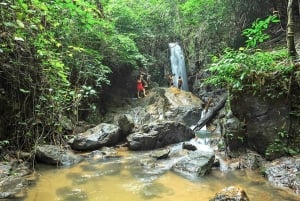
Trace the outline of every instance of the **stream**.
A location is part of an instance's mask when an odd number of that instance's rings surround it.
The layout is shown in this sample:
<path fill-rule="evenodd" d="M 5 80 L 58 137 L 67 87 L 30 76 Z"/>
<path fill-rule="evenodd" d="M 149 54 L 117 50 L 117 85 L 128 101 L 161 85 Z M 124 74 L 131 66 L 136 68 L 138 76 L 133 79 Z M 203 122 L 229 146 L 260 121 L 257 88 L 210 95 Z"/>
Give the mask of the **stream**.
<path fill-rule="evenodd" d="M 65 168 L 58 168 L 41 164 L 37 164 L 36 171 L 38 178 L 37 182 L 30 187 L 28 191 L 27 196 L 23 201 L 117 201 L 121 200 L 128 201 L 193 201 L 197 200 L 202 201 L 207 201 L 215 196 L 215 194 L 224 188 L 233 185 L 237 185 L 243 188 L 246 192 L 251 201 L 296 201 L 300 199 L 290 192 L 271 186 L 258 171 L 242 170 L 231 171 L 227 170 L 213 169 L 210 174 L 202 177 L 197 177 L 193 176 L 187 177 L 170 170 L 170 165 L 181 156 L 160 160 L 159 163 L 154 163 L 149 157 L 150 151 L 146 151 L 132 152 L 123 147 L 117 149 L 117 157 L 104 159 L 88 159 L 81 163 L 71 167 Z M 173 150 L 179 149 L 183 144 L 169 146 Z M 199 145 L 204 151 L 208 146 Z M 192 139 L 192 143 L 195 143 L 195 139 Z"/>

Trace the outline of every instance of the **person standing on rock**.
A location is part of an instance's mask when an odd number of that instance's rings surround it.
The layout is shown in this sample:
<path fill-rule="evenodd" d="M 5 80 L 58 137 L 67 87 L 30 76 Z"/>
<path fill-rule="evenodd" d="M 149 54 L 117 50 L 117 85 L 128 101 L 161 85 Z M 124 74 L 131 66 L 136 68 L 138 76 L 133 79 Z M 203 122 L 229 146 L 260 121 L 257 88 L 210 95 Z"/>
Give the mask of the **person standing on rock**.
<path fill-rule="evenodd" d="M 178 88 L 181 89 L 183 84 L 183 81 L 180 75 L 178 78 Z"/>
<path fill-rule="evenodd" d="M 171 74 L 171 72 L 168 77 L 169 82 L 169 86 L 172 87 L 174 86 L 174 78 L 175 74 Z"/>
<path fill-rule="evenodd" d="M 137 78 L 137 94 L 138 98 L 142 98 L 140 96 L 140 92 L 142 91 L 145 98 L 146 94 L 145 89 L 142 82 L 142 78 L 140 74 Z"/>

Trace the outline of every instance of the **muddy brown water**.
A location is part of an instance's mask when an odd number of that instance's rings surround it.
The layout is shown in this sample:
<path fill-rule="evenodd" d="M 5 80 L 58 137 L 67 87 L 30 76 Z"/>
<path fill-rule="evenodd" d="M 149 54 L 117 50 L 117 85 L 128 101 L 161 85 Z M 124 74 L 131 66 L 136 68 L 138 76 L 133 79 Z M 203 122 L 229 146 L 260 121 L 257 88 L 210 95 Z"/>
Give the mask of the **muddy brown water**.
<path fill-rule="evenodd" d="M 169 170 L 156 171 L 156 167 L 143 167 L 143 164 L 141 155 L 124 150 L 119 150 L 118 153 L 121 157 L 112 159 L 102 160 L 85 161 L 75 166 L 64 168 L 55 168 L 44 165 L 38 165 L 35 170 L 38 177 L 37 182 L 29 188 L 27 195 L 24 201 L 121 201 L 196 201 L 207 201 L 212 198 L 219 191 L 225 187 L 233 185 L 237 185 L 243 188 L 246 192 L 251 201 L 299 201 L 300 197 L 293 194 L 292 192 L 274 187 L 269 184 L 262 175 L 255 171 L 227 171 L 213 170 L 210 174 L 203 177 L 187 177 Z"/>

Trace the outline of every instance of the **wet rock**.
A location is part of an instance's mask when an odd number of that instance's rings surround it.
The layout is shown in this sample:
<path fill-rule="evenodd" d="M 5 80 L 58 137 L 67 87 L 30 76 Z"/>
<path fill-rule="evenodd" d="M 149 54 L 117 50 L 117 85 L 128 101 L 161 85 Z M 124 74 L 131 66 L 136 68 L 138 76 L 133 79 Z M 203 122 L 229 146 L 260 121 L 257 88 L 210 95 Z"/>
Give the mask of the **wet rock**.
<path fill-rule="evenodd" d="M 245 92 L 233 94 L 233 98 L 231 102 L 231 108 L 234 116 L 240 120 L 246 123 L 246 127 L 247 139 L 248 147 L 260 154 L 265 155 L 267 149 L 270 144 L 274 143 L 274 141 L 278 136 L 278 132 L 275 128 L 280 128 L 285 130 L 289 130 L 290 122 L 290 105 L 287 101 L 286 97 L 284 96 L 276 98 L 270 98 L 264 95 L 267 92 L 261 89 L 261 93 L 254 95 L 251 93 L 245 93 Z M 272 156 L 273 153 L 268 156 L 272 159 L 279 157 L 283 154 L 275 153 L 277 155 Z M 278 94 L 274 95 L 277 96 Z"/>
<path fill-rule="evenodd" d="M 163 159 L 168 158 L 168 157 L 170 153 L 170 149 L 163 149 L 159 150 L 156 150 L 151 153 L 151 156 L 157 159 Z"/>
<path fill-rule="evenodd" d="M 42 162 L 46 164 L 60 166 L 70 166 L 79 163 L 81 160 L 82 162 L 82 157 L 74 154 L 72 151 L 65 149 L 61 148 L 60 146 L 52 145 L 41 145 L 36 148 L 36 157 L 37 161 Z"/>
<path fill-rule="evenodd" d="M 183 158 L 173 165 L 172 169 L 176 172 L 182 173 L 182 174 L 186 175 L 203 176 L 209 173 L 211 169 L 214 162 L 215 156 L 213 152 L 193 151 L 194 152 L 190 152 L 187 156 Z"/>
<path fill-rule="evenodd" d="M 12 167 L 12 163 L 10 163 L 6 162 L 8 163 L 2 162 L 0 164 L 0 178 L 3 178 L 9 175 Z"/>
<path fill-rule="evenodd" d="M 87 132 L 80 133 L 71 141 L 69 141 L 70 146 L 71 144 L 72 149 L 82 151 L 89 151 L 98 149 L 105 146 L 111 146 L 117 144 L 119 141 L 120 131 L 120 127 L 112 124 L 102 123 L 97 126 L 86 131 Z"/>
<path fill-rule="evenodd" d="M 188 140 L 194 137 L 194 133 L 191 128 L 190 128 L 184 124 L 178 122 L 170 121 L 164 122 L 154 122 L 148 125 L 144 125 L 141 131 L 130 134 L 127 138 L 129 149 L 134 150 L 148 150 L 165 147 L 164 146 Z"/>
<path fill-rule="evenodd" d="M 157 87 L 150 90 L 148 93 L 147 97 L 139 99 L 133 99 L 130 104 L 130 106 L 125 109 L 123 108 L 118 111 L 114 110 L 107 113 L 105 118 L 105 122 L 111 123 L 115 122 L 112 117 L 118 116 L 123 114 L 127 114 L 132 117 L 134 124 L 138 128 L 144 124 L 148 124 L 155 121 L 175 121 L 183 123 L 189 126 L 193 125 L 197 123 L 200 117 L 202 109 L 203 103 L 201 99 L 190 92 L 183 91 L 178 89 L 174 87 L 170 88 Z"/>
<path fill-rule="evenodd" d="M 146 185 L 142 188 L 140 193 L 143 198 L 148 200 L 149 199 L 157 198 L 158 199 L 160 198 L 162 194 L 171 193 L 173 192 L 167 187 L 161 184 L 153 184 L 151 183 Z"/>
<path fill-rule="evenodd" d="M 197 147 L 191 143 L 187 142 L 185 142 L 182 144 L 182 148 L 185 149 L 193 151 L 197 150 Z"/>
<path fill-rule="evenodd" d="M 294 191 L 295 193 L 300 194 L 300 181 L 299 177 L 300 173 L 300 155 L 293 157 L 286 157 L 278 159 L 275 160 L 266 164 L 264 168 L 265 168 L 265 172 L 266 176 L 270 183 L 274 185 L 279 187 L 288 188 Z"/>
<path fill-rule="evenodd" d="M 24 177 L 22 176 L 29 175 L 31 172 L 29 164 L 25 163 L 9 162 L 1 162 L 0 165 L 0 180 L 1 178 L 0 187 L 0 199 L 9 198 L 21 198 L 25 196 L 25 189 L 28 185 L 29 184 L 28 180 Z"/>
<path fill-rule="evenodd" d="M 216 158 L 215 159 L 213 163 L 212 167 L 219 168 L 220 166 L 220 159 Z"/>
<path fill-rule="evenodd" d="M 225 140 L 228 147 L 230 151 L 234 152 L 238 151 L 242 149 L 243 151 L 246 147 L 246 143 L 245 126 L 239 119 L 230 115 L 230 118 L 227 119 L 224 125 L 225 131 Z"/>
<path fill-rule="evenodd" d="M 236 153 L 235 157 L 232 157 L 226 158 L 226 163 L 223 163 L 223 165 L 226 165 L 226 168 L 231 170 L 246 169 L 256 170 L 261 168 L 265 165 L 267 161 L 260 155 L 258 153 L 248 149 L 246 149 L 245 152 L 241 153 L 234 152 Z"/>
<path fill-rule="evenodd" d="M 249 150 L 247 150 L 246 153 L 242 154 L 240 157 L 241 168 L 245 168 L 254 170 L 257 169 L 261 168 L 266 162 L 266 160 L 260 155 L 253 151 Z"/>
<path fill-rule="evenodd" d="M 237 186 L 230 186 L 223 189 L 215 195 L 215 197 L 209 201 L 249 201 L 249 199 L 245 191 L 241 188 Z"/>
<path fill-rule="evenodd" d="M 79 173 L 70 172 L 72 173 L 68 173 L 66 176 L 66 178 L 70 179 L 71 180 L 73 185 L 81 185 L 87 183 L 89 180 L 90 182 L 91 177 L 90 175 L 88 176 L 83 175 Z M 84 171 L 86 170 L 84 169 L 83 169 Z"/>
<path fill-rule="evenodd" d="M 67 201 L 83 201 L 88 199 L 87 193 L 82 190 L 83 189 L 78 188 L 74 189 L 75 188 L 65 187 L 57 190 L 56 194 L 64 200 Z"/>
<path fill-rule="evenodd" d="M 104 147 L 102 148 L 100 149 L 102 150 L 95 150 L 89 153 L 88 154 L 88 158 L 90 159 L 97 160 L 101 159 L 99 160 L 110 158 L 114 158 L 118 157 L 117 152 L 114 148 L 108 147 Z"/>
<path fill-rule="evenodd" d="M 11 198 L 22 197 L 25 195 L 21 196 L 17 194 L 20 194 L 26 185 L 26 181 L 24 178 L 20 177 L 13 176 L 9 176 L 2 179 L 0 185 L 0 199 L 7 198 Z"/>
<path fill-rule="evenodd" d="M 119 127 L 120 127 L 121 133 L 120 138 L 121 140 L 126 138 L 132 131 L 134 127 L 134 124 L 132 116 L 128 114 L 122 114 L 118 116 L 117 115 L 117 120 L 116 120 Z"/>

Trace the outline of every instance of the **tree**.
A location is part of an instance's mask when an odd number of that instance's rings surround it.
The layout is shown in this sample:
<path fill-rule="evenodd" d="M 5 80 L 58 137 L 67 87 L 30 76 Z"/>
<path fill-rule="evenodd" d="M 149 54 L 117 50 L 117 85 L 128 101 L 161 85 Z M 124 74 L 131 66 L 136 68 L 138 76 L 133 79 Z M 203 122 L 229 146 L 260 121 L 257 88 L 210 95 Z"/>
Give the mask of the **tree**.
<path fill-rule="evenodd" d="M 296 57 L 297 55 L 296 48 L 295 50 L 294 35 L 294 23 L 293 8 L 293 4 L 294 0 L 290 0 L 288 1 L 287 12 L 288 17 L 287 30 L 287 46 L 289 54 L 289 56 Z"/>

